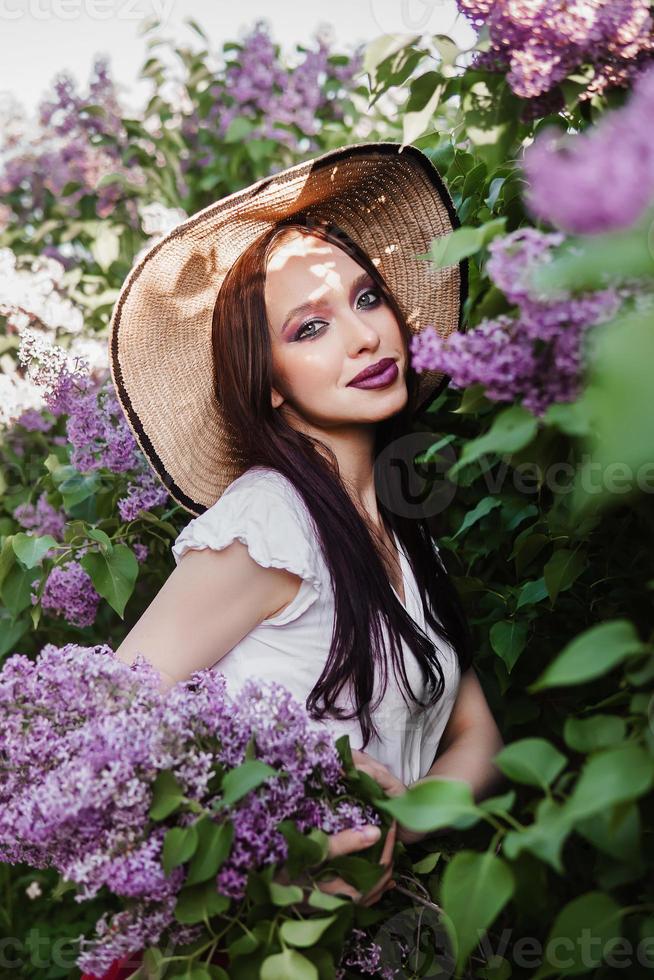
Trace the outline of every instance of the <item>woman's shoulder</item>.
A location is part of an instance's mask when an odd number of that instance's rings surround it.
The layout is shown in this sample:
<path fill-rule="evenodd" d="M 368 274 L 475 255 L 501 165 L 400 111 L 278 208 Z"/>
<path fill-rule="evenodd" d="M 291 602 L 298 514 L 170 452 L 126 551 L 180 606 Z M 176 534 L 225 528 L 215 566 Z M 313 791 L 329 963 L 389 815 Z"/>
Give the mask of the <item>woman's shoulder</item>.
<path fill-rule="evenodd" d="M 320 560 L 320 547 L 315 527 L 301 495 L 290 480 L 273 468 L 258 466 L 246 470 L 233 481 L 216 502 L 190 521 L 177 538 L 173 546 L 173 553 L 177 561 L 187 547 L 211 546 L 221 548 L 235 538 L 252 545 L 252 549 L 269 559 L 267 563 L 288 567 L 291 560 L 306 572 L 313 570 L 315 576 Z"/>

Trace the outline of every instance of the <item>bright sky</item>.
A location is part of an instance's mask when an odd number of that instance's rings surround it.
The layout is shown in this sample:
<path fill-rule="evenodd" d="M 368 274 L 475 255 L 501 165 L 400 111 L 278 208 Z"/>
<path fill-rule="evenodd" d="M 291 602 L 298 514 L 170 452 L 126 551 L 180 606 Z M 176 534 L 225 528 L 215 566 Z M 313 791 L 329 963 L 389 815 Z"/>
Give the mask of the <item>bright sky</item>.
<path fill-rule="evenodd" d="M 360 41 L 368 42 L 382 34 L 395 33 L 411 34 L 448 33 L 461 43 L 470 44 L 474 35 L 464 19 L 457 15 L 455 0 L 240 0 L 228 2 L 221 0 L 0 0 L 0 29 L 4 39 L 0 70 L 0 93 L 9 92 L 20 101 L 31 116 L 40 99 L 50 91 L 53 78 L 63 68 L 75 78 L 81 90 L 85 92 L 95 55 L 109 55 L 111 75 L 119 85 L 125 108 L 135 111 L 151 93 L 151 83 L 136 81 L 147 54 L 146 42 L 142 34 L 144 25 L 155 16 L 162 22 L 156 33 L 197 47 L 200 39 L 182 22 L 193 17 L 210 38 L 212 50 L 219 49 L 223 41 L 240 39 L 260 17 L 268 20 L 272 37 L 286 52 L 297 42 L 309 44 L 318 25 L 331 24 L 335 43 L 345 51 Z"/>

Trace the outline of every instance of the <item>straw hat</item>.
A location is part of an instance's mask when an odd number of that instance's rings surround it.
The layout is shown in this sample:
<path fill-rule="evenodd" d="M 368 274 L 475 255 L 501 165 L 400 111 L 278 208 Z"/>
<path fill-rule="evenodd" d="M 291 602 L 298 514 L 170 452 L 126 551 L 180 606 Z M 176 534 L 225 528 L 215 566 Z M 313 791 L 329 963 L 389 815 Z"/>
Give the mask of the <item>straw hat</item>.
<path fill-rule="evenodd" d="M 414 256 L 427 252 L 432 240 L 451 232 L 459 223 L 451 199 L 430 159 L 416 147 L 390 141 L 347 145 L 268 176 L 212 204 L 184 220 L 153 245 L 130 272 L 118 296 L 110 321 L 110 368 L 118 398 L 138 444 L 171 497 L 196 516 L 210 507 L 245 467 L 237 446 L 229 439 L 213 384 L 212 315 L 217 293 L 230 266 L 252 242 L 279 221 L 296 215 L 328 220 L 338 225 L 371 256 L 398 302 L 414 335 L 431 324 L 442 337 L 461 327 L 461 308 L 467 292 L 467 262 L 440 269 Z M 420 372 L 415 412 L 423 409 L 447 380 L 440 372 Z"/>

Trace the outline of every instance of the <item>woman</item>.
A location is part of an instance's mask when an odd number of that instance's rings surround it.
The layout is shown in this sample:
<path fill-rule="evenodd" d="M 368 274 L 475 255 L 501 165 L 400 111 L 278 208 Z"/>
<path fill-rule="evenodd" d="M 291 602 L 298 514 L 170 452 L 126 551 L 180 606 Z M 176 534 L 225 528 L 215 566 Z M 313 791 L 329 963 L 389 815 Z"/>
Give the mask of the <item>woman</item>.
<path fill-rule="evenodd" d="M 167 688 L 205 667 L 223 671 L 231 694 L 252 674 L 284 683 L 334 735 L 349 734 L 355 763 L 395 796 L 420 779 L 438 776 L 468 780 L 476 797 L 484 796 L 500 777 L 491 760 L 503 743 L 471 664 L 470 638 L 459 600 L 423 515 L 408 516 L 401 500 L 389 506 L 393 473 L 376 463 L 410 428 L 418 410 L 432 399 L 441 376 L 417 376 L 410 365 L 410 335 L 432 322 L 443 335 L 459 326 L 466 279 L 465 263 L 435 272 L 417 259 L 436 237 L 458 226 L 450 198 L 429 160 L 415 147 L 379 142 L 342 148 L 263 180 L 186 220 L 148 253 L 123 286 L 112 322 L 111 365 L 118 395 L 139 445 L 175 500 L 196 515 L 172 545 L 177 567 L 116 652 L 129 664 L 140 651 L 157 667 Z M 366 896 L 338 878 L 319 885 L 370 905 L 391 885 L 394 837 L 408 844 L 424 837 L 394 823 L 384 851 L 385 874 Z M 355 830 L 332 836 L 331 853 L 348 853 L 371 845 Z"/>

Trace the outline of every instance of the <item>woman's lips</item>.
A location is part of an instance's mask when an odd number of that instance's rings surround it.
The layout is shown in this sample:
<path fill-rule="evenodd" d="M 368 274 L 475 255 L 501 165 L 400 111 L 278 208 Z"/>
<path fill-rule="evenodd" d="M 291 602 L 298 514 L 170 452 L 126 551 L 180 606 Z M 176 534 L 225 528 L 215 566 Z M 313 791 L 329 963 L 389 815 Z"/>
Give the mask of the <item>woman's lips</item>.
<path fill-rule="evenodd" d="M 356 382 L 354 381 L 350 382 L 348 386 L 360 388 L 382 388 L 387 386 L 394 382 L 398 376 L 398 368 L 396 362 L 391 360 L 387 367 L 382 371 L 373 375 Z"/>

